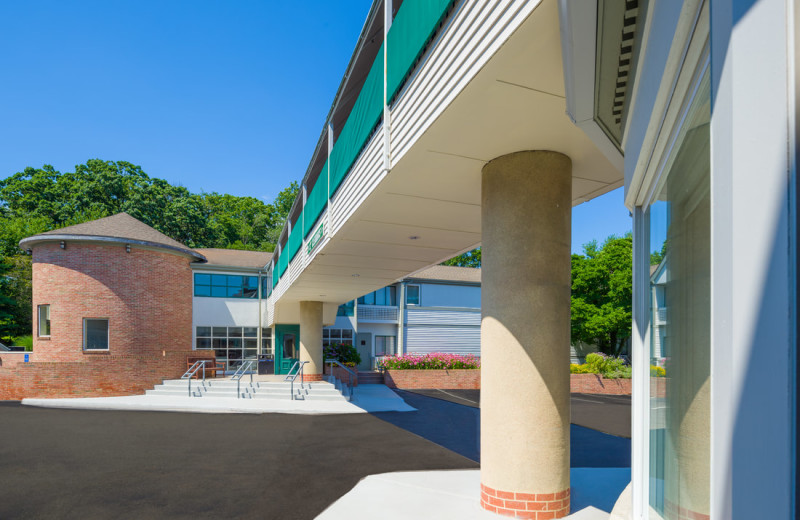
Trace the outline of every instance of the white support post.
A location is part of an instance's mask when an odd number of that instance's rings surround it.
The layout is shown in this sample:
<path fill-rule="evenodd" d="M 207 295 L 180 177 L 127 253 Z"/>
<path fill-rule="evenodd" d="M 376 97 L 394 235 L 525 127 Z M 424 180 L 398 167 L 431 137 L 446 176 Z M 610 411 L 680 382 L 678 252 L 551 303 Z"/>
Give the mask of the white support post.
<path fill-rule="evenodd" d="M 649 407 L 650 399 L 649 390 L 650 342 L 651 324 L 649 308 L 650 284 L 649 269 L 650 265 L 649 252 L 649 213 L 637 206 L 633 213 L 633 229 L 634 235 L 633 248 L 633 317 L 631 341 L 632 376 L 632 433 L 632 516 L 633 520 L 645 519 L 649 500 Z"/>
<path fill-rule="evenodd" d="M 388 33 L 392 23 L 392 0 L 384 0 L 384 49 L 383 62 L 384 66 L 383 83 L 383 97 L 384 101 L 383 118 L 383 142 L 384 146 L 383 159 L 383 167 L 384 171 L 388 171 L 391 167 L 391 111 L 389 106 L 387 81 L 388 73 Z"/>

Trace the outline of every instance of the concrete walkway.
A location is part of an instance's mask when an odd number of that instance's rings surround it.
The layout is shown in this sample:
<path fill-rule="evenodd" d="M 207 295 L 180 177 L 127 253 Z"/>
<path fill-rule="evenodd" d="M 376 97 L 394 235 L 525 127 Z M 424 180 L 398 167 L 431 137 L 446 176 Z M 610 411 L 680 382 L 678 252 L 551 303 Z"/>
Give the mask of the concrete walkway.
<path fill-rule="evenodd" d="M 408 520 L 424 518 L 434 518 L 438 520 L 496 520 L 501 517 L 483 510 L 479 504 L 480 470 L 451 470 L 445 471 L 397 472 L 368 476 L 316 518 L 320 520 L 369 520 L 379 517 L 385 520 Z M 572 468 L 571 473 L 571 496 L 573 513 L 566 518 L 573 520 L 608 520 L 615 501 L 630 480 L 630 470 L 626 468 Z"/>
<path fill-rule="evenodd" d="M 205 397 L 152 396 L 142 395 L 117 397 L 45 399 L 31 398 L 22 400 L 22 405 L 52 408 L 136 411 L 158 411 L 204 413 L 248 413 L 253 414 L 272 413 L 305 414 L 317 415 L 324 414 L 351 414 L 381 412 L 407 412 L 416 410 L 385 385 L 361 385 L 355 387 L 352 401 L 332 401 L 252 399 Z"/>

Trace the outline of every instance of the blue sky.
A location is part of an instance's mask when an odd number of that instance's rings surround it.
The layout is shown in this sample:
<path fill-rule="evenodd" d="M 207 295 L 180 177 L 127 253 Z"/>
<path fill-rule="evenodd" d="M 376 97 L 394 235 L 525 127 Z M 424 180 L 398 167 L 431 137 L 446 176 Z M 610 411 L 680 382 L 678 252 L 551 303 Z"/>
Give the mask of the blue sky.
<path fill-rule="evenodd" d="M 372 1 L 366 0 L 292 2 L 239 0 L 233 2 L 132 0 L 75 2 L 28 0 L 0 4 L 0 178 L 29 167 L 50 164 L 64 172 L 91 158 L 128 161 L 140 165 L 151 176 L 163 178 L 197 192 L 212 191 L 255 196 L 269 201 L 292 180 L 301 179 Z M 619 190 L 577 207 L 573 213 L 573 251 L 579 251 L 583 242 L 629 231 L 630 221 Z"/>

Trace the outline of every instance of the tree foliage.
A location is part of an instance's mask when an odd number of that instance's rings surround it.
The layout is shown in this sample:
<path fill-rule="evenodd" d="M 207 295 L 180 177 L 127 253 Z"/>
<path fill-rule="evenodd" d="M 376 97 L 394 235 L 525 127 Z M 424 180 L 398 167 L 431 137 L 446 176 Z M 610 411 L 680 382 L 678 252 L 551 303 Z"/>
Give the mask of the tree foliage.
<path fill-rule="evenodd" d="M 571 338 L 573 343 L 581 342 L 596 345 L 601 352 L 614 356 L 619 356 L 631 336 L 632 304 L 632 237 L 630 233 L 623 237 L 610 236 L 600 248 L 595 240 L 583 246 L 583 255 L 572 254 Z"/>
<path fill-rule="evenodd" d="M 20 240 L 31 235 L 112 215 L 123 211 L 189 247 L 209 247 L 272 251 L 299 188 L 296 182 L 280 192 L 271 204 L 252 197 L 240 197 L 213 192 L 196 194 L 181 186 L 175 186 L 164 180 L 148 176 L 141 167 L 128 162 L 92 159 L 76 167 L 72 172 L 59 172 L 48 164 L 39 168 L 27 167 L 0 182 L 0 302 L 0 337 L 27 334 L 31 331 L 30 260 L 18 246 Z"/>
<path fill-rule="evenodd" d="M 481 248 L 477 248 L 452 258 L 442 263 L 442 265 L 463 267 L 480 268 L 481 266 Z"/>

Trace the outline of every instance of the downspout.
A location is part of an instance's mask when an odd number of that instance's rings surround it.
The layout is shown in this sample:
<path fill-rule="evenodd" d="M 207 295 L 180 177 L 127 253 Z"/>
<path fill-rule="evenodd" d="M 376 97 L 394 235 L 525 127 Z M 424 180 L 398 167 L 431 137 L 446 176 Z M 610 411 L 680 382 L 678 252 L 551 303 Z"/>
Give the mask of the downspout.
<path fill-rule="evenodd" d="M 398 317 L 397 355 L 403 355 L 405 352 L 404 344 L 405 330 L 405 303 L 406 305 L 405 296 L 405 288 L 406 284 L 404 280 L 399 285 L 398 306 L 399 310 Z"/>

